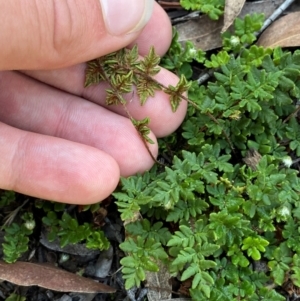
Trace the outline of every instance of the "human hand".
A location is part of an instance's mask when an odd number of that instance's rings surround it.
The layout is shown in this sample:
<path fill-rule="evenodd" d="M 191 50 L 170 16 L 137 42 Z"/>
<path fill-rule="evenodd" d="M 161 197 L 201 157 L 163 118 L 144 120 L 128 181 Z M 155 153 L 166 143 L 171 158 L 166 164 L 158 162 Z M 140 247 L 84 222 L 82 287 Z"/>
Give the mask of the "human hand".
<path fill-rule="evenodd" d="M 0 28 L 0 71 L 0 89 L 0 188 L 9 189 L 40 198 L 75 204 L 85 204 L 97 202 L 108 196 L 116 188 L 120 175 L 127 176 L 150 169 L 153 162 L 141 139 L 122 108 L 115 106 L 106 107 L 105 102 L 105 83 L 83 89 L 85 62 L 89 60 L 137 43 L 141 55 L 147 53 L 152 44 L 159 55 L 163 55 L 168 49 L 171 39 L 171 27 L 167 16 L 155 1 L 151 15 L 152 0 L 102 0 L 102 10 L 98 0 L 46 1 L 23 0 L 21 1 L 0 1 Z M 158 91 L 142 108 L 135 96 L 127 107 L 133 117 L 139 119 L 150 116 L 151 140 L 170 134 L 181 124 L 186 111 L 186 103 L 182 102 L 176 113 L 172 112 L 167 95 Z M 155 78 L 165 85 L 176 85 L 178 78 L 166 70 L 162 70 Z M 157 143 L 148 146 L 153 154 L 158 155 Z M 148 3 L 145 14 L 143 3 Z M 113 4 L 112 9 L 108 8 L 108 3 Z M 146 19 L 141 21 L 142 14 Z M 111 13 L 110 17 L 104 13 Z"/>

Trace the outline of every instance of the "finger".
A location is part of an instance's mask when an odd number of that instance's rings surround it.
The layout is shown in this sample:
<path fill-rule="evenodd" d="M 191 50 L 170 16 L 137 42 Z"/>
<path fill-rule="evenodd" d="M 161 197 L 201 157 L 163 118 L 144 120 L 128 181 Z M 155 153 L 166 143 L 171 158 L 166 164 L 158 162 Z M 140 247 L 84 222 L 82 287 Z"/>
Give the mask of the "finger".
<path fill-rule="evenodd" d="M 154 46 L 156 52 L 159 56 L 163 56 L 167 50 L 171 42 L 172 32 L 170 21 L 164 10 L 159 5 L 155 5 L 153 13 L 151 18 L 139 36 L 133 43 L 138 45 L 139 52 L 142 56 L 147 54 L 151 46 Z M 70 93 L 78 95 L 82 95 L 84 91 L 83 86 L 84 81 L 86 64 L 82 64 L 66 68 L 54 70 L 23 70 L 22 72 L 34 78 Z M 178 79 L 169 74 L 164 70 L 162 70 L 166 79 L 164 84 L 168 84 L 168 80 L 170 79 L 172 83 Z M 160 32 L 159 36 L 156 32 Z"/>
<path fill-rule="evenodd" d="M 131 123 L 129 119 L 111 112 L 104 108 L 95 104 L 50 87 L 34 80 L 14 72 L 2 72 L 0 75 L 0 97 L 1 103 L 0 120 L 5 123 L 23 130 L 40 133 L 45 135 L 57 137 L 88 145 L 99 149 L 105 152 L 115 159 L 119 166 L 122 177 L 145 171 L 151 167 L 154 163 L 147 150 L 141 138 Z M 157 144 L 152 144 L 148 146 L 153 155 L 157 156 Z M 151 133 L 150 138 L 156 143 L 156 137 Z"/>
<path fill-rule="evenodd" d="M 137 44 L 139 49 L 139 53 L 142 57 L 148 53 L 151 46 L 154 46 L 156 52 L 159 56 L 163 56 L 168 50 L 170 46 L 172 39 L 172 28 L 170 20 L 168 16 L 160 5 L 155 5 L 153 11 L 152 15 L 150 19 L 144 28 L 139 36 L 133 42 L 128 45 L 128 48 L 130 48 Z"/>
<path fill-rule="evenodd" d="M 12 190 L 40 198 L 60 202 L 78 204 L 86 204 L 98 202 L 110 195 L 117 185 L 119 180 L 119 169 L 117 164 L 114 159 L 105 153 L 95 148 L 61 139 L 23 131 L 0 123 L 0 187 L 4 189 Z"/>
<path fill-rule="evenodd" d="M 127 45 L 134 40 L 151 16 L 154 0 L 85 0 L 62 1 L 52 0 L 46 1 L 24 0 L 15 1 L 0 1 L 0 18 L 1 22 L 0 41 L 0 70 L 15 69 L 51 69 L 63 67 L 92 59 L 114 51 Z"/>
<path fill-rule="evenodd" d="M 132 116 L 138 119 L 142 119 L 149 116 L 151 121 L 150 127 L 157 137 L 163 137 L 173 132 L 183 121 L 186 111 L 187 105 L 185 101 L 182 101 L 176 113 L 172 112 L 168 95 L 158 91 L 154 98 L 150 98 L 145 106 L 141 107 L 135 93 L 132 101 L 128 104 L 128 108 Z M 83 89 L 85 64 L 66 68 L 57 70 L 45 71 L 25 71 L 26 74 L 41 81 L 65 91 L 85 98 L 98 104 L 105 106 L 105 89 L 108 87 L 102 84 L 87 89 Z M 154 46 L 156 51 L 159 55 L 163 55 L 167 50 L 171 42 L 172 32 L 169 19 L 162 8 L 156 4 L 151 18 L 136 41 L 133 43 L 137 43 L 141 54 L 146 54 L 149 50 L 150 46 Z M 169 84 L 176 85 L 178 81 L 178 77 L 163 69 L 157 76 L 156 79 L 167 87 Z M 108 109 L 119 114 L 126 116 L 125 112 L 122 107 L 110 106 Z M 161 33 L 158 36 L 157 32 Z"/>

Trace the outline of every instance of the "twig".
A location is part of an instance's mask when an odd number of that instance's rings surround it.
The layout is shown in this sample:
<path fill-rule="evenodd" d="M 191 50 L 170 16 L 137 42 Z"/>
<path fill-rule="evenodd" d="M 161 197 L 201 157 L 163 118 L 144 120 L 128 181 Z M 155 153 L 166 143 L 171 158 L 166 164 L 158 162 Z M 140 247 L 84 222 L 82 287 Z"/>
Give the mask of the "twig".
<path fill-rule="evenodd" d="M 194 11 L 181 17 L 176 17 L 172 19 L 172 23 L 182 22 L 185 21 L 197 18 L 199 18 L 199 17 L 201 13 L 200 11 Z"/>
<path fill-rule="evenodd" d="M 200 85 L 207 81 L 213 74 L 216 71 L 212 69 L 209 70 L 205 73 L 200 76 L 197 80 L 197 83 Z"/>
<path fill-rule="evenodd" d="M 260 34 L 273 22 L 283 13 L 283 11 L 287 9 L 295 0 L 287 0 L 279 6 L 273 13 L 264 23 L 262 27 L 255 35 L 259 35 Z"/>
<path fill-rule="evenodd" d="M 300 106 L 298 106 L 295 110 L 295 111 L 290 114 L 283 122 L 284 123 L 286 123 L 294 116 L 300 111 Z"/>

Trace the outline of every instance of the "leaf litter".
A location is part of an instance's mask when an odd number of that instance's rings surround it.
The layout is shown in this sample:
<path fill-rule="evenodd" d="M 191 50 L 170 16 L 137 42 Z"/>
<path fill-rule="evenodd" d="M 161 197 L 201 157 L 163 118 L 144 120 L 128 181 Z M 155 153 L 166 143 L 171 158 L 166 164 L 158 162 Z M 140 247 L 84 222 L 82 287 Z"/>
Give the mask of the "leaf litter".
<path fill-rule="evenodd" d="M 260 37 L 257 44 L 261 46 L 274 48 L 278 46 L 283 47 L 295 47 L 300 45 L 300 25 L 299 20 L 300 16 L 300 12 L 295 12 L 282 17 L 274 22 L 271 26 L 266 29 Z"/>
<path fill-rule="evenodd" d="M 148 288 L 148 292 L 147 296 L 149 301 L 151 301 L 162 300 L 160 301 L 170 300 L 171 297 L 172 287 L 170 283 L 171 276 L 166 266 L 161 264 L 159 266 L 160 270 L 156 273 L 147 272 L 146 275 L 147 284 L 146 285 Z"/>
<path fill-rule="evenodd" d="M 76 274 L 68 272 L 50 265 L 27 262 L 17 261 L 16 263 L 10 264 L 0 261 L 0 279 L 13 283 L 20 286 L 37 286 L 60 292 L 68 292 L 91 293 L 114 293 L 115 289 L 106 285 L 87 278 L 82 277 Z"/>
<path fill-rule="evenodd" d="M 221 35 L 222 29 L 224 26 L 224 18 L 221 18 L 217 21 L 212 21 L 209 17 L 205 16 L 198 17 L 200 18 L 190 20 L 186 22 L 176 25 L 175 26 L 179 34 L 179 41 L 183 43 L 187 41 L 192 41 L 197 49 L 201 49 L 205 51 L 212 50 L 218 48 L 222 46 Z M 238 16 L 241 18 L 248 14 L 257 13 L 264 13 L 266 18 L 270 17 L 272 14 L 285 0 L 264 0 L 266 1 L 252 2 L 246 2 Z"/>
<path fill-rule="evenodd" d="M 240 13 L 246 1 L 247 0 L 226 0 L 225 2 L 224 19 L 224 23 L 223 27 L 221 31 L 222 33 L 226 31 L 233 23 L 235 19 Z"/>

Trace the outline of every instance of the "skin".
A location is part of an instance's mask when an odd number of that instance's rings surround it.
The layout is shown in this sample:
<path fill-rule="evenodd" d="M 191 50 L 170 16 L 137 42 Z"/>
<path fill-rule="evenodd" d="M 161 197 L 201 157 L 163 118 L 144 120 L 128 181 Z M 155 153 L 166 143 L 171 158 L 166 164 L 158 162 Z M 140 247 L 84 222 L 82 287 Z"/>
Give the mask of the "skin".
<path fill-rule="evenodd" d="M 144 28 L 140 31 L 117 37 L 108 34 L 101 18 L 101 8 L 97 0 L 50 1 L 36 1 L 32 0 L 0 1 L 0 18 L 1 22 L 0 39 L 0 85 L 0 188 L 13 190 L 39 198 L 74 204 L 85 204 L 98 202 L 108 196 L 117 186 L 120 176 L 127 176 L 143 172 L 152 166 L 153 162 L 141 140 L 122 108 L 105 105 L 105 83 L 87 88 L 83 88 L 85 61 L 101 56 L 126 46 L 130 47 L 137 43 L 139 47 L 140 55 L 145 55 L 153 44 L 159 56 L 167 51 L 171 41 L 171 27 L 168 17 L 160 6 L 155 3 L 152 17 Z M 151 139 L 155 141 L 157 137 L 162 137 L 171 133 L 181 124 L 186 112 L 186 103 L 182 102 L 176 113 L 172 113 L 167 95 L 160 91 L 141 108 L 135 95 L 128 105 L 128 109 L 134 118 L 140 119 L 148 116 L 151 120 Z M 163 68 L 156 78 L 165 85 L 176 85 L 178 78 Z M 157 143 L 148 146 L 155 157 L 158 152 Z"/>

